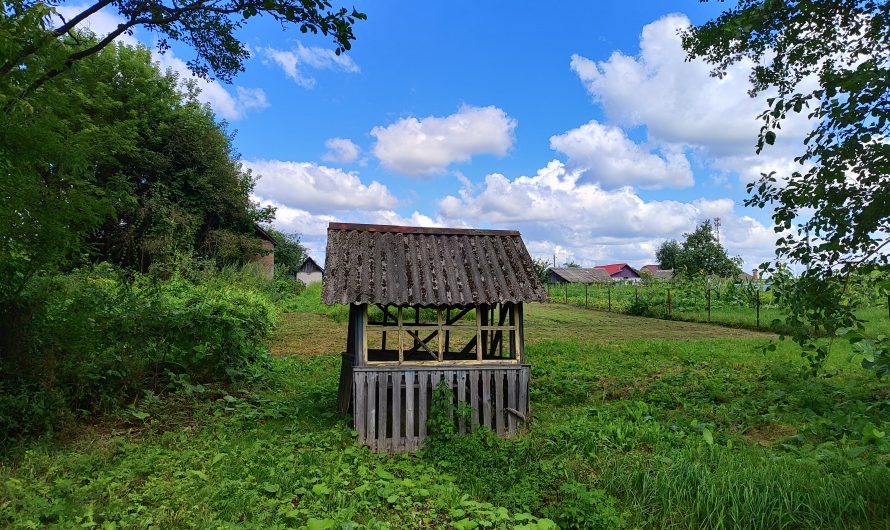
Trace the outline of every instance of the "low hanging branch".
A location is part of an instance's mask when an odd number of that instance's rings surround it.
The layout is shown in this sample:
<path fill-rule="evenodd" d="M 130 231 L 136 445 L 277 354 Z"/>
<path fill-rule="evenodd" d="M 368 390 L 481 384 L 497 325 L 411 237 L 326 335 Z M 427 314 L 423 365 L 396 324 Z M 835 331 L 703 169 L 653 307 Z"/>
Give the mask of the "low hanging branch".
<path fill-rule="evenodd" d="M 51 30 L 43 30 L 43 23 L 55 13 L 39 2 L 10 15 L 7 21 L 16 27 L 15 33 L 24 36 L 18 50 L 10 53 L 0 66 L 0 86 L 9 98 L 5 106 L 8 111 L 16 101 L 24 101 L 47 82 L 68 70 L 79 61 L 96 54 L 124 33 L 140 26 L 160 34 L 159 47 L 162 51 L 169 48 L 169 39 L 183 42 L 195 49 L 196 57 L 188 64 L 195 74 L 204 77 L 211 75 L 226 81 L 242 70 L 244 62 L 249 56 L 246 46 L 234 35 L 250 18 L 260 15 L 270 16 L 284 27 L 295 25 L 302 32 L 332 36 L 337 46 L 334 52 L 338 54 L 349 50 L 355 37 L 352 28 L 356 20 L 366 20 L 366 15 L 353 9 L 335 8 L 329 0 L 199 0 L 182 5 L 175 1 L 171 6 L 160 0 L 100 0 Z M 78 39 L 72 38 L 79 26 L 92 15 L 112 6 L 124 20 L 111 32 L 83 48 Z"/>

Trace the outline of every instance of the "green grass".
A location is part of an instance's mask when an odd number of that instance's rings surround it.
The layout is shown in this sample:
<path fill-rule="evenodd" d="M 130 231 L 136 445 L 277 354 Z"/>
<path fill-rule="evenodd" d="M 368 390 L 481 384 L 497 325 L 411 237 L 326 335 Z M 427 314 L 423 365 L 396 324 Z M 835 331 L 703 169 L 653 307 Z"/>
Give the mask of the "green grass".
<path fill-rule="evenodd" d="M 740 295 L 720 300 L 716 289 L 712 290 L 711 310 L 709 315 L 707 296 L 704 288 L 692 288 L 687 284 L 671 287 L 672 284 L 658 284 L 637 286 L 628 284 L 605 285 L 561 284 L 562 285 L 547 285 L 549 300 L 554 303 L 595 310 L 619 313 L 633 313 L 636 305 L 637 310 L 644 309 L 649 316 L 673 320 L 708 323 L 748 329 L 780 332 L 784 328 L 781 322 L 787 314 L 774 302 L 770 291 L 761 292 L 759 318 L 753 296 Z M 866 322 L 868 327 L 884 333 L 890 333 L 890 317 L 886 303 L 882 299 L 859 309 L 856 314 Z M 671 295 L 669 304 L 667 292 L 670 288 Z"/>
<path fill-rule="evenodd" d="M 768 354 L 759 349 L 774 336 L 747 330 L 618 315 L 547 304 L 530 306 L 527 311 L 528 358 L 532 366 L 531 395 L 534 419 L 527 433 L 509 441 L 474 435 L 435 445 L 419 456 L 381 457 L 355 444 L 347 421 L 334 415 L 340 347 L 327 352 L 345 338 L 342 323 L 309 313 L 285 315 L 274 347 L 279 356 L 253 380 L 235 387 L 203 388 L 185 385 L 165 396 L 148 395 L 117 415 L 78 423 L 56 437 L 9 448 L 0 465 L 0 526 L 63 528 L 94 524 L 110 528 L 320 528 L 363 527 L 390 528 L 446 527 L 469 528 L 484 521 L 502 529 L 535 522 L 530 516 L 547 517 L 578 528 L 890 528 L 890 445 L 879 435 L 890 427 L 890 389 L 840 354 L 829 360 L 832 378 L 802 379 L 800 357 L 788 342 Z"/>

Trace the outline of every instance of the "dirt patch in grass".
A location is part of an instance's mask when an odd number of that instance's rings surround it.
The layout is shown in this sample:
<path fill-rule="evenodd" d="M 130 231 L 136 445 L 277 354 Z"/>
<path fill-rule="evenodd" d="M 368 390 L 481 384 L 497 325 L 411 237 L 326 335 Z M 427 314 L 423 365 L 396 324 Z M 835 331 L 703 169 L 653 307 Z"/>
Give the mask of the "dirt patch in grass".
<path fill-rule="evenodd" d="M 797 429 L 791 426 L 779 424 L 763 424 L 746 429 L 743 434 L 746 439 L 763 447 L 770 447 L 780 440 L 790 436 L 797 434 Z"/>
<path fill-rule="evenodd" d="M 276 356 L 338 354 L 345 350 L 347 329 L 346 323 L 335 322 L 328 317 L 323 315 L 308 313 L 284 313 L 282 317 L 274 339 L 270 347 L 272 354 Z"/>

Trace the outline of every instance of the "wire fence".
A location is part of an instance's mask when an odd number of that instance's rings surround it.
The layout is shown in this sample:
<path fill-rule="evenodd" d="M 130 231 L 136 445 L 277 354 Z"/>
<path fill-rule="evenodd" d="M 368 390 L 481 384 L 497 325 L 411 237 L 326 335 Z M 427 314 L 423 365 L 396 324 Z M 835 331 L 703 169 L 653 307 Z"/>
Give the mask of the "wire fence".
<path fill-rule="evenodd" d="M 645 284 L 567 284 L 548 284 L 547 288 L 550 301 L 584 308 L 669 319 L 719 323 L 728 325 L 760 329 L 772 328 L 774 320 L 781 318 L 784 314 L 774 301 L 772 295 L 761 282 L 718 283 L 713 285 L 691 283 L 677 284 L 665 282 L 656 282 Z"/>

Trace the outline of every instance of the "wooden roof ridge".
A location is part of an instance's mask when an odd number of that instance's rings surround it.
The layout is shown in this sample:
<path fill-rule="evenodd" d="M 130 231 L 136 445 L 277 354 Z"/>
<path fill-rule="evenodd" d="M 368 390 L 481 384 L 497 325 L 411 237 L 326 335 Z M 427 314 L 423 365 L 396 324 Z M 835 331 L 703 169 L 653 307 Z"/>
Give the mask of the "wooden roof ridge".
<path fill-rule="evenodd" d="M 384 233 L 420 234 L 439 235 L 465 235 L 488 236 L 521 236 L 520 232 L 515 230 L 482 229 L 447 227 L 429 227 L 352 223 L 330 222 L 327 230 L 349 230 Z"/>
<path fill-rule="evenodd" d="M 546 300 L 546 295 L 531 258 L 517 230 L 481 230 L 462 228 L 439 228 L 339 223 L 329 223 L 322 299 L 327 304 L 382 304 L 402 306 L 464 306 Z"/>

